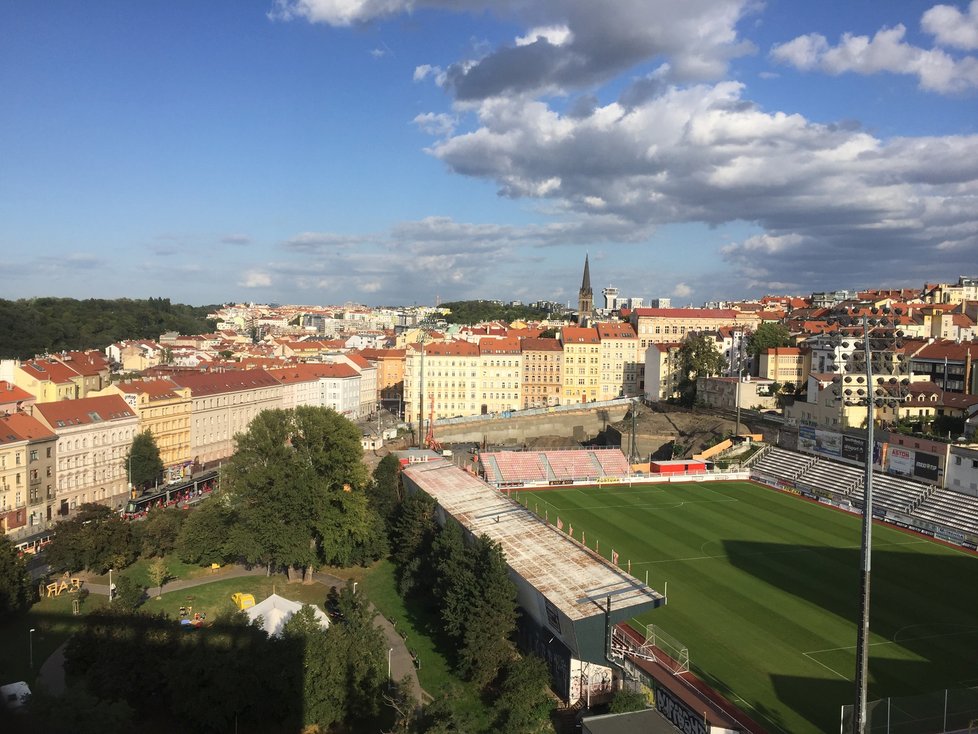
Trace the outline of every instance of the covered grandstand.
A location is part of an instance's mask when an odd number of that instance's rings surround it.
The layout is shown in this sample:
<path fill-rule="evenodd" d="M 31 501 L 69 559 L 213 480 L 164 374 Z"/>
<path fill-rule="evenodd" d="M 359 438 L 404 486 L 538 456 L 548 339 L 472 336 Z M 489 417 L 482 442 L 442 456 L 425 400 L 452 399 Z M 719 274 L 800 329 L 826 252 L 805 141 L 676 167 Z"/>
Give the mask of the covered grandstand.
<path fill-rule="evenodd" d="M 619 448 L 604 448 L 598 449 L 531 451 L 508 451 L 484 452 L 480 455 L 481 471 L 487 482 L 496 486 L 505 486 L 510 483 L 542 483 L 573 481 L 594 481 L 625 477 L 631 474 L 629 462 Z"/>
<path fill-rule="evenodd" d="M 612 669 L 607 656 L 609 643 L 606 624 L 622 622 L 666 603 L 663 595 L 588 549 L 486 483 L 449 462 L 440 459 L 406 466 L 401 474 L 407 491 L 424 491 L 437 502 L 439 523 L 455 520 L 472 536 L 485 535 L 499 544 L 505 556 L 518 591 L 518 602 L 524 612 L 520 636 L 521 648 L 533 651 L 548 662 L 557 694 L 570 703 L 584 696 L 583 686 L 602 677 L 593 675 L 596 669 L 607 670 L 610 681 Z M 591 454 L 584 461 L 598 463 Z M 539 455 L 522 452 L 523 458 L 532 457 Z"/>

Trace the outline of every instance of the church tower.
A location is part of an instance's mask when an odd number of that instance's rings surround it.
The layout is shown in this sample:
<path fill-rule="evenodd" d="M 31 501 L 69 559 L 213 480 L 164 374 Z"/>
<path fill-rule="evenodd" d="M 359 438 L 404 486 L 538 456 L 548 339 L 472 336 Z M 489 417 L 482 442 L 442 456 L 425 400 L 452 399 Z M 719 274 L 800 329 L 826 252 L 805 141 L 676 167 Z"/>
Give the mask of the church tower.
<path fill-rule="evenodd" d="M 578 318 L 578 326 L 586 326 L 590 324 L 593 318 L 593 293 L 590 280 L 588 255 L 586 253 L 582 283 L 579 293 Z"/>

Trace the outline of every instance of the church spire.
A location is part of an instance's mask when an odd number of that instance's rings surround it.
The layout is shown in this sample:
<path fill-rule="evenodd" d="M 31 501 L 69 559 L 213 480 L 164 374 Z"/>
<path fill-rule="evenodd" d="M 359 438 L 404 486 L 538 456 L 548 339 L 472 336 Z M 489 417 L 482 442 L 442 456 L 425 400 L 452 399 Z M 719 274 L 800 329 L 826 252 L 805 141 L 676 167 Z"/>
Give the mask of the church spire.
<path fill-rule="evenodd" d="M 593 293 L 590 281 L 589 266 L 589 258 L 587 253 L 586 255 L 581 288 L 579 292 L 578 323 L 581 326 L 585 326 L 592 320 L 593 314 Z"/>

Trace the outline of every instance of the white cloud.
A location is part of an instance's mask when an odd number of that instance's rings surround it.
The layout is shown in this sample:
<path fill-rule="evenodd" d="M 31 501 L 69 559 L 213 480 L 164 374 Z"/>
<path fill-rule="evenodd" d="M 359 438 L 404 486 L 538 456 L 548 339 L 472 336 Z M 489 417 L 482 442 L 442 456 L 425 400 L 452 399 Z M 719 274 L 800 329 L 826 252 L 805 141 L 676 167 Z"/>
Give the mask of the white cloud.
<path fill-rule="evenodd" d="M 346 247 L 362 243 L 368 239 L 365 235 L 347 235 L 335 233 L 311 232 L 302 232 L 285 241 L 283 245 L 289 249 L 310 251 Z"/>
<path fill-rule="evenodd" d="M 924 31 L 934 36 L 938 44 L 964 50 L 978 50 L 978 0 L 972 0 L 966 12 L 962 13 L 957 7 L 948 5 L 937 5 L 931 8 L 924 13 L 921 20 L 921 25 Z"/>
<path fill-rule="evenodd" d="M 252 240 L 248 235 L 240 233 L 233 233 L 222 236 L 220 241 L 224 244 L 245 245 L 250 244 Z"/>
<path fill-rule="evenodd" d="M 416 116 L 413 121 L 423 131 L 428 134 L 441 137 L 450 135 L 454 132 L 457 122 L 457 118 L 453 115 L 445 113 L 424 113 Z"/>
<path fill-rule="evenodd" d="M 295 19 L 303 19 L 312 23 L 325 23 L 336 26 L 345 26 L 389 15 L 409 9 L 412 3 L 407 0 L 274 0 L 273 8 L 268 12 L 268 17 L 273 20 L 287 21 Z"/>
<path fill-rule="evenodd" d="M 557 26 L 538 27 L 530 30 L 526 35 L 518 37 L 514 40 L 517 46 L 523 46 L 535 43 L 539 40 L 542 39 L 552 45 L 557 46 L 564 45 L 573 39 L 573 32 L 565 25 L 559 25 Z"/>
<path fill-rule="evenodd" d="M 681 282 L 676 284 L 672 291 L 672 295 L 678 298 L 687 298 L 692 294 L 693 290 L 690 286 Z"/>
<path fill-rule="evenodd" d="M 776 45 L 771 49 L 771 56 L 774 60 L 805 71 L 818 70 L 837 75 L 849 72 L 868 75 L 884 72 L 916 76 L 922 89 L 943 94 L 962 92 L 978 88 L 978 59 L 970 56 L 956 59 L 941 49 L 924 49 L 905 42 L 906 28 L 902 25 L 880 29 L 872 38 L 863 35 L 843 34 L 837 46 L 831 46 L 825 37 L 816 33 L 800 36 L 785 43 Z"/>
<path fill-rule="evenodd" d="M 252 288 L 269 287 L 272 283 L 272 278 L 268 273 L 256 270 L 246 271 L 238 284 L 242 288 Z"/>

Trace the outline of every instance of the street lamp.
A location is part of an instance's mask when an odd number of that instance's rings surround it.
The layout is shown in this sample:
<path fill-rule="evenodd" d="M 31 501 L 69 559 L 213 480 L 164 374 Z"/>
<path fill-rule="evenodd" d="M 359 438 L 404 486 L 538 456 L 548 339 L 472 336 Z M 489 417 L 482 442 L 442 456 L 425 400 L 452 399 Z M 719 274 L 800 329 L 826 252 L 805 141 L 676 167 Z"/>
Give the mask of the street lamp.
<path fill-rule="evenodd" d="M 388 653 L 388 678 L 392 680 L 391 660 L 394 647 L 390 647 Z"/>
<path fill-rule="evenodd" d="M 33 633 L 35 632 L 35 628 L 29 628 L 29 667 L 32 673 L 33 671 Z"/>
<path fill-rule="evenodd" d="M 356 590 L 357 588 L 358 582 L 354 581 L 352 587 L 352 591 L 354 595 L 356 594 Z"/>
<path fill-rule="evenodd" d="M 108 590 L 109 602 L 111 605 L 114 596 L 113 591 L 114 586 L 112 582 L 112 574 L 113 570 L 111 567 L 109 570 L 109 581 Z"/>

